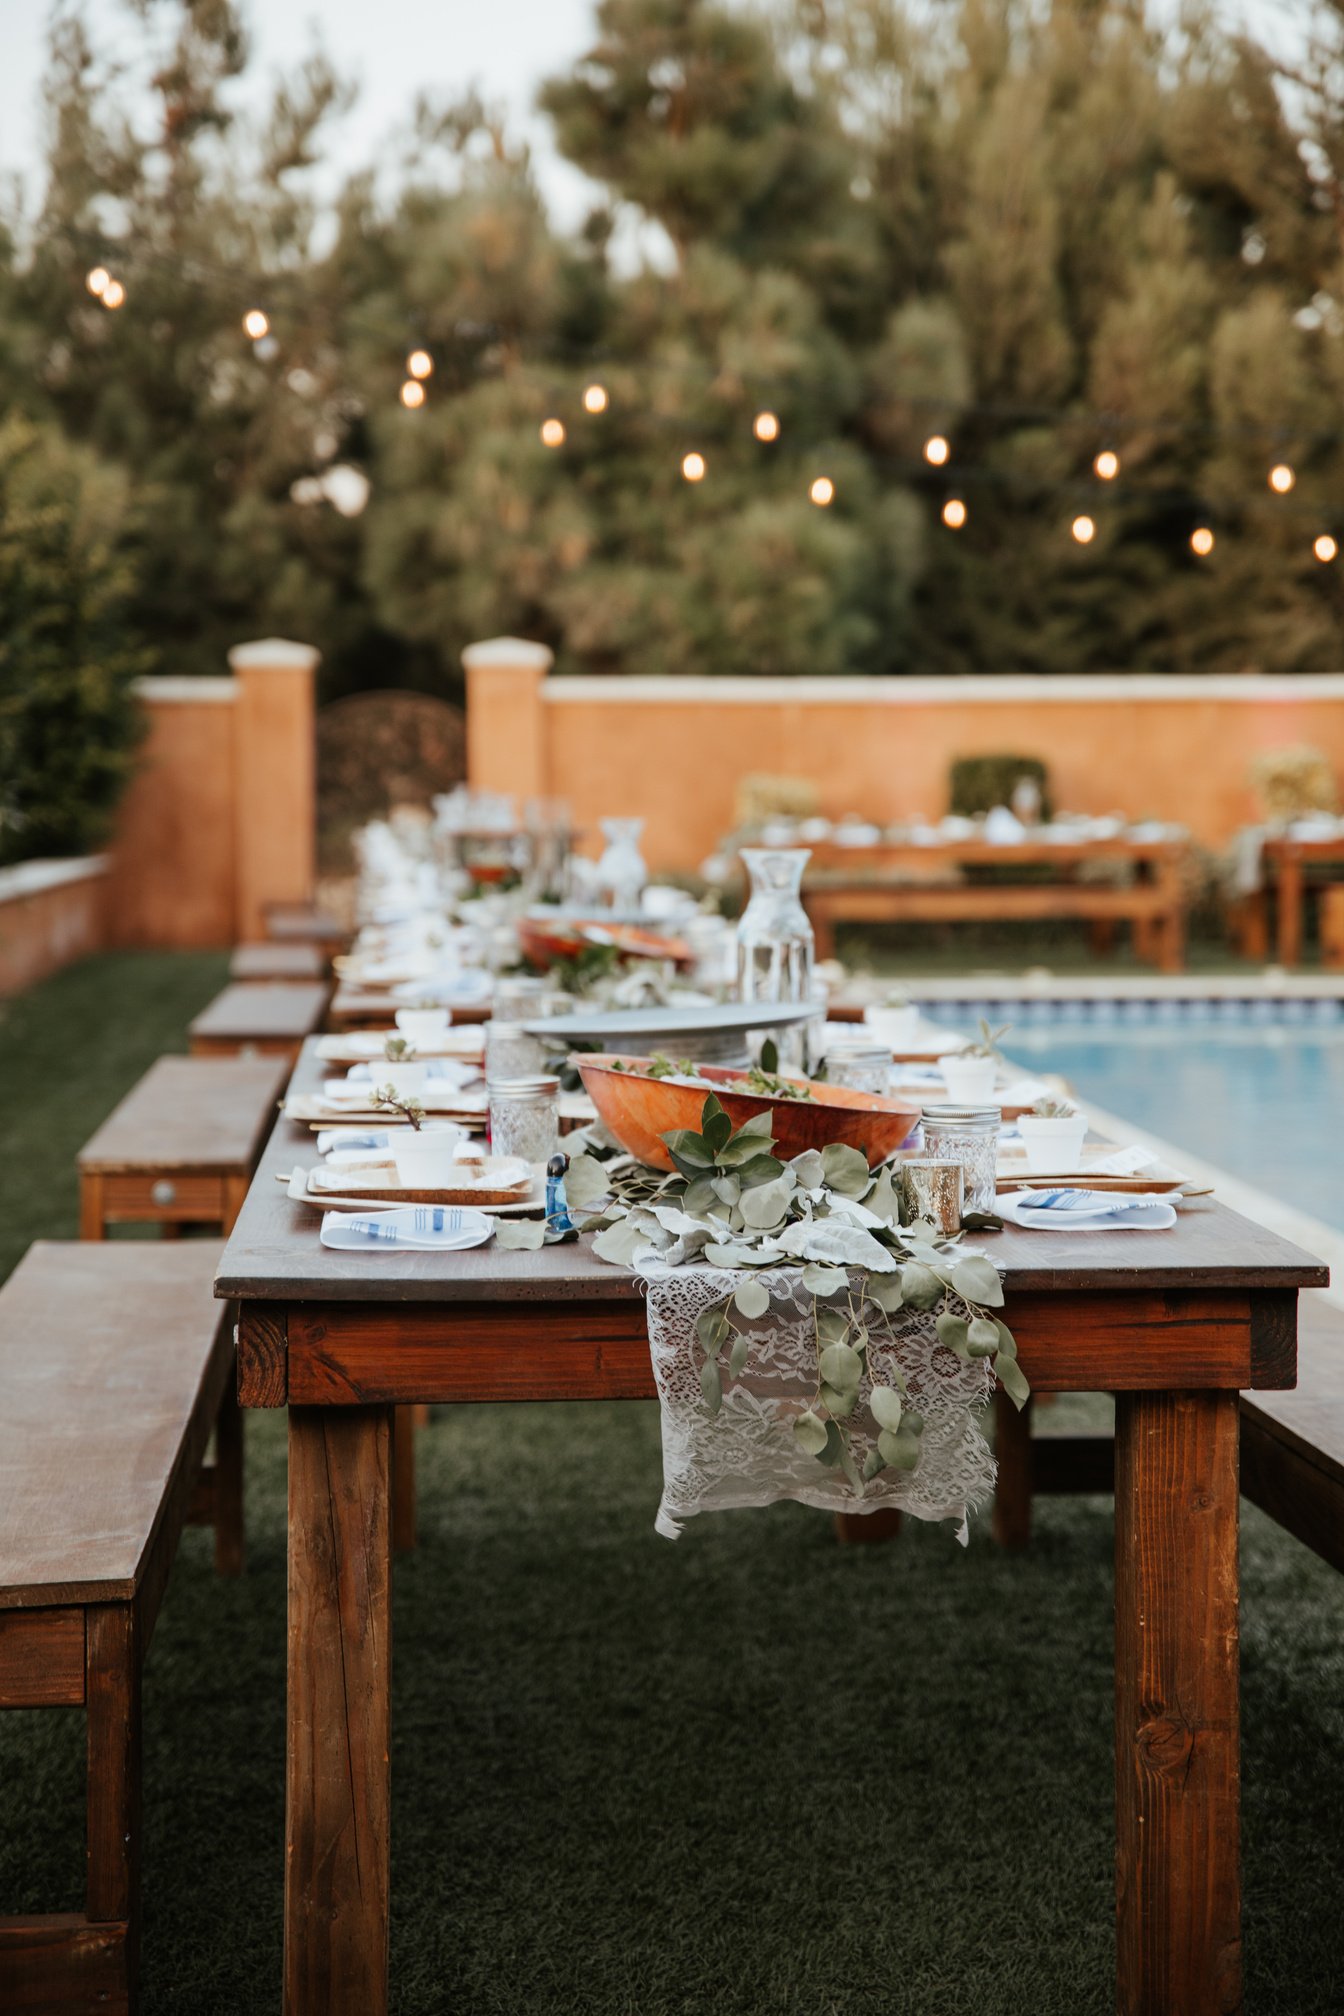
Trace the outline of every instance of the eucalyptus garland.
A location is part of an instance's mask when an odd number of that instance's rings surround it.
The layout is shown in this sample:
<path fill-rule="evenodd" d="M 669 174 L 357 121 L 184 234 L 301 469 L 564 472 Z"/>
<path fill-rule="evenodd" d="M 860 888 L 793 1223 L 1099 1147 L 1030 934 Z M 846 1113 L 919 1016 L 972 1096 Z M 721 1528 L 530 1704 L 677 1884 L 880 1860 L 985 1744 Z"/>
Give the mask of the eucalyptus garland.
<path fill-rule="evenodd" d="M 704 1101 L 700 1128 L 663 1134 L 676 1173 L 664 1177 L 642 1165 L 589 1150 L 573 1159 L 565 1182 L 569 1210 L 585 1229 L 595 1229 L 594 1253 L 615 1265 L 701 1263 L 732 1271 L 799 1267 L 812 1301 L 816 1364 L 816 1393 L 791 1430 L 800 1446 L 821 1464 L 842 1469 L 857 1495 L 885 1468 L 913 1471 L 919 1464 L 923 1420 L 911 1405 L 896 1355 L 892 1318 L 900 1309 L 934 1312 L 938 1343 L 964 1360 L 990 1359 L 995 1375 L 1019 1409 L 1030 1395 L 1012 1334 L 1000 1313 L 1005 1299 L 994 1262 L 920 1220 L 904 1220 L 896 1173 L 889 1165 L 871 1172 L 862 1153 L 838 1142 L 782 1161 L 773 1154 L 772 1113 L 764 1112 L 735 1129 L 713 1093 Z M 748 1325 L 766 1315 L 771 1301 L 765 1280 L 748 1278 L 701 1314 L 696 1324 L 700 1384 L 707 1413 L 718 1414 L 725 1388 L 744 1373 L 752 1345 Z M 865 1373 L 876 1440 L 860 1469 L 851 1444 Z M 963 1229 L 985 1228 L 997 1220 L 969 1217 Z"/>

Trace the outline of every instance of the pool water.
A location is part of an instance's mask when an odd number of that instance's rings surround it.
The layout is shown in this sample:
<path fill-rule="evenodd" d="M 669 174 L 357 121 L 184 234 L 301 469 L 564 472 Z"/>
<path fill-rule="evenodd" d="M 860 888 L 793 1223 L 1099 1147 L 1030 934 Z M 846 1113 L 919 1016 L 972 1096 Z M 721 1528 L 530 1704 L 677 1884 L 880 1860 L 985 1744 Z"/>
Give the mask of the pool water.
<path fill-rule="evenodd" d="M 1093 1102 L 1340 1230 L 1344 1230 L 1344 1010 L 1338 1002 L 990 1004 L 992 1024 L 1013 1023 L 1002 1044 L 1007 1056 L 1035 1069 L 1058 1071 L 1070 1081 L 1082 1103 Z M 981 1008 L 949 1009 L 939 1002 L 927 1011 L 950 1027 L 975 1028 Z"/>

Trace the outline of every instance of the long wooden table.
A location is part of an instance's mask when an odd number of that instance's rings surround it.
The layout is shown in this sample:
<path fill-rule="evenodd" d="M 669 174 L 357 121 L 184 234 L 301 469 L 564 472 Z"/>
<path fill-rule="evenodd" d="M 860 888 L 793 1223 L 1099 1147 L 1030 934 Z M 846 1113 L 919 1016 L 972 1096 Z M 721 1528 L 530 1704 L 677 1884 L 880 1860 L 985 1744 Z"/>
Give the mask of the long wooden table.
<path fill-rule="evenodd" d="M 317 1214 L 289 1201 L 276 1177 L 309 1137 L 280 1120 L 222 1259 L 215 1292 L 239 1300 L 238 1377 L 243 1406 L 289 1408 L 289 1585 L 284 2004 L 288 2016 L 380 2016 L 388 2007 L 391 1462 L 394 1411 L 416 1403 L 648 1398 L 654 1393 L 642 1302 L 630 1274 L 595 1260 L 586 1242 L 531 1252 L 348 1254 L 319 1247 Z M 1221 1207 L 1187 1215 L 1168 1233 L 1075 1234 L 1006 1230 L 987 1243 L 1006 1268 L 1007 1311 L 1034 1391 L 1111 1390 L 1117 1395 L 1115 1705 L 1118 2007 L 1125 2016 L 1225 2016 L 1241 2007 L 1238 1608 L 1238 1391 L 1294 1385 L 1298 1289 L 1325 1284 L 1328 1270 L 1305 1253 Z M 309 1044 L 294 1083 L 310 1087 L 321 1071 Z"/>
<path fill-rule="evenodd" d="M 1265 839 L 1262 855 L 1266 883 L 1277 891 L 1277 962 L 1287 969 L 1300 965 L 1304 933 L 1308 870 L 1316 870 L 1335 880 L 1344 876 L 1344 835 L 1322 840 L 1295 840 L 1285 834 Z"/>
<path fill-rule="evenodd" d="M 872 923 L 1084 919 L 1105 933 L 1122 920 L 1132 925 L 1137 950 L 1167 973 L 1184 967 L 1188 898 L 1185 876 L 1188 843 L 1171 836 L 1148 840 L 1120 836 L 1113 839 L 1065 842 L 1032 839 L 1005 845 L 978 839 L 923 845 L 907 842 L 848 848 L 830 843 L 814 848 L 801 893 L 816 935 L 818 958 L 832 956 L 837 922 Z M 992 868 L 1007 876 L 1026 871 L 1028 879 L 979 882 L 965 879 L 965 870 Z M 1126 881 L 1079 880 L 1082 868 L 1100 865 L 1127 875 Z M 1053 871 L 1048 882 L 1030 878 L 1044 868 Z"/>

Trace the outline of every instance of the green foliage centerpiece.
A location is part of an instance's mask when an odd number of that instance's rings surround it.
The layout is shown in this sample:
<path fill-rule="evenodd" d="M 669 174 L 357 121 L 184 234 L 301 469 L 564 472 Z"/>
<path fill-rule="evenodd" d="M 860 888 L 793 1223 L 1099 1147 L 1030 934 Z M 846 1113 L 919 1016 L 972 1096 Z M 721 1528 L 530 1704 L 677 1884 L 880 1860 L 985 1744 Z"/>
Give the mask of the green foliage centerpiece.
<path fill-rule="evenodd" d="M 642 1166 L 588 1152 L 573 1161 L 567 1182 L 569 1207 L 596 1236 L 593 1249 L 601 1259 L 653 1273 L 690 1266 L 730 1272 L 733 1281 L 694 1314 L 692 1335 L 702 1419 L 714 1421 L 737 1382 L 752 1377 L 753 1344 L 782 1293 L 792 1322 L 801 1303 L 808 1310 L 810 1396 L 787 1409 L 794 1445 L 819 1464 L 842 1472 L 856 1500 L 885 1472 L 914 1473 L 921 1463 L 925 1420 L 897 1355 L 917 1313 L 932 1351 L 945 1350 L 965 1367 L 985 1362 L 1020 1408 L 1029 1391 L 1003 1311 L 1000 1274 L 991 1260 L 921 1221 L 903 1223 L 900 1194 L 890 1167 L 871 1172 L 861 1152 L 837 1142 L 782 1161 L 776 1156 L 768 1111 L 735 1130 L 715 1095 L 705 1098 L 699 1130 L 676 1130 L 664 1136 L 676 1173 L 662 1178 Z M 996 1221 L 968 1219 L 971 1230 Z"/>

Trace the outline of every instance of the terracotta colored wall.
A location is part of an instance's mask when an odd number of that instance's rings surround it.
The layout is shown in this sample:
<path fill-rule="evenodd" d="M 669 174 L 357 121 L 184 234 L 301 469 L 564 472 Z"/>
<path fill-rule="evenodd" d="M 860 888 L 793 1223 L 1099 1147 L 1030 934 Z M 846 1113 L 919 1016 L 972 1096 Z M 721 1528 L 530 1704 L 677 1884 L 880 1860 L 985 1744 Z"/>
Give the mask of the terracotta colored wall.
<path fill-rule="evenodd" d="M 309 900 L 315 881 L 315 650 L 282 639 L 238 646 L 229 656 L 234 676 L 215 679 L 159 678 L 139 682 L 149 726 L 136 774 L 122 803 L 110 851 L 109 933 L 116 944 L 167 947 L 225 946 L 263 934 L 266 903 Z"/>
<path fill-rule="evenodd" d="M 32 861 L 0 872 L 0 997 L 7 996 L 99 948 L 104 943 L 107 866 L 104 856 L 64 861 Z"/>
<path fill-rule="evenodd" d="M 111 851 L 110 934 L 115 943 L 131 946 L 211 947 L 230 944 L 235 936 L 236 690 L 233 679 L 181 679 L 142 680 L 141 693 L 149 724 L 137 771 L 121 807 Z"/>
<path fill-rule="evenodd" d="M 1184 821 L 1203 844 L 1218 848 L 1257 813 L 1247 774 L 1256 752 L 1305 741 L 1323 748 L 1344 779 L 1344 676 L 1309 679 L 1163 679 L 1139 675 L 1096 679 L 648 680 L 534 679 L 535 699 L 497 654 L 494 670 L 478 673 L 469 687 L 469 756 L 473 784 L 515 790 L 511 751 L 542 736 L 544 791 L 570 800 L 581 825 L 604 813 L 644 813 L 646 858 L 656 867 L 695 867 L 730 827 L 738 781 L 751 770 L 807 777 L 817 782 L 822 810 L 832 816 L 854 811 L 881 821 L 945 811 L 949 763 L 957 756 L 1008 750 L 1042 757 L 1049 766 L 1056 803 L 1064 809 Z"/>

